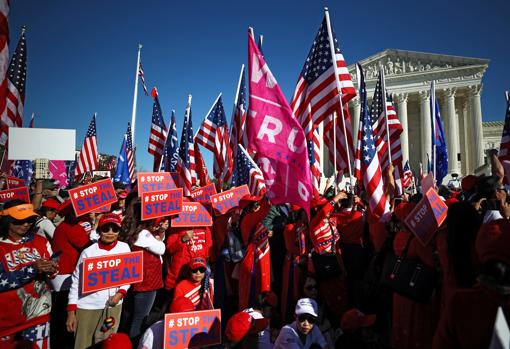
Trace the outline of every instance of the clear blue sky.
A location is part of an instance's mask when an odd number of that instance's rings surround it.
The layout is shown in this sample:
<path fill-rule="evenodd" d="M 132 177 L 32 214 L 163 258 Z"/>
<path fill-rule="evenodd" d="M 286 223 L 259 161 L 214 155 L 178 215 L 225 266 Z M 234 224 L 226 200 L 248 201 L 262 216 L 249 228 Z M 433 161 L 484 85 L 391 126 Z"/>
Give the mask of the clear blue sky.
<path fill-rule="evenodd" d="M 195 132 L 218 94 L 222 92 L 228 120 L 231 112 L 240 65 L 247 62 L 247 27 L 253 26 L 257 35 L 264 34 L 264 52 L 269 65 L 286 96 L 290 98 L 303 63 L 323 17 L 323 6 L 329 6 L 333 25 L 348 65 L 388 48 L 485 58 L 491 60 L 483 81 L 482 107 L 484 120 L 502 120 L 504 116 L 503 90 L 510 88 L 510 52 L 507 39 L 510 33 L 510 0 L 422 1 L 364 1 L 358 4 L 352 1 L 204 1 L 139 1 L 127 0 L 123 1 L 11 0 L 10 26 L 12 51 L 17 42 L 21 25 L 27 25 L 28 66 L 25 111 L 25 124 L 33 111 L 37 114 L 36 127 L 77 129 L 77 146 L 81 144 L 93 111 L 98 113 L 97 127 L 99 148 L 102 153 L 117 154 L 131 113 L 137 44 L 143 43 L 142 60 L 148 87 L 157 86 L 166 124 L 172 108 L 176 110 L 179 138 L 187 95 L 192 94 L 193 125 Z M 152 167 L 152 157 L 146 151 L 152 110 L 152 99 L 144 96 L 140 87 L 136 128 L 138 165 L 147 170 Z M 204 155 L 211 171 L 211 154 L 204 149 Z"/>

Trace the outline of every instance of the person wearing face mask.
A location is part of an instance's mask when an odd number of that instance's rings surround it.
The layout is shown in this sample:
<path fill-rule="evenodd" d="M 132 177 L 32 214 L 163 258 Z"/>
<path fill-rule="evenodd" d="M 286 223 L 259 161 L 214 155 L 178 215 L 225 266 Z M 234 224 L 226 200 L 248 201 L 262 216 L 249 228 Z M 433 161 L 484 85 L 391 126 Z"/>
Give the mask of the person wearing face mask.
<path fill-rule="evenodd" d="M 283 327 L 274 345 L 273 349 L 298 349 L 321 348 L 326 348 L 327 343 L 316 324 L 318 313 L 317 303 L 313 299 L 307 298 L 302 298 L 297 301 L 295 312 L 295 321 L 292 323 Z"/>
<path fill-rule="evenodd" d="M 75 333 L 75 349 L 87 348 L 96 343 L 107 338 L 112 333 L 116 333 L 119 324 L 122 307 L 122 301 L 130 285 L 120 286 L 85 294 L 80 291 L 83 258 L 105 256 L 130 252 L 129 244 L 117 240 L 122 226 L 120 217 L 114 214 L 108 213 L 102 215 L 98 224 L 99 240 L 82 252 L 72 276 L 72 281 L 67 310 L 67 331 Z M 103 327 L 107 324 L 107 319 L 110 325 L 105 331 Z"/>

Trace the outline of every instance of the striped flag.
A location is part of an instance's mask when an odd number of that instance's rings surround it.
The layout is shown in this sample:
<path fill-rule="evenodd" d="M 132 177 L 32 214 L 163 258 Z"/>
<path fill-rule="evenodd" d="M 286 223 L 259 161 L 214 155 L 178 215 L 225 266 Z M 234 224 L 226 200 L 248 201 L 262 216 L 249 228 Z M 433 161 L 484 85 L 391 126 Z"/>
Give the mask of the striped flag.
<path fill-rule="evenodd" d="M 408 188 L 412 186 L 414 182 L 413 173 L 410 167 L 409 162 L 407 160 L 403 168 L 403 181 L 402 179 L 403 186 L 404 188 Z"/>
<path fill-rule="evenodd" d="M 7 86 L 6 105 L 0 117 L 1 122 L 0 135 L 0 143 L 5 145 L 7 143 L 8 131 L 9 127 L 22 127 L 23 112 L 25 96 L 26 74 L 27 69 L 26 65 L 27 53 L 25 34 L 25 30 L 22 28 L 21 36 L 15 51 L 12 57 L 6 74 L 7 80 Z"/>
<path fill-rule="evenodd" d="M 131 183 L 135 182 L 136 177 L 135 168 L 135 162 L 133 146 L 132 137 L 132 133 L 130 124 L 128 121 L 128 125 L 126 133 L 126 153 L 128 162 L 129 176 Z"/>
<path fill-rule="evenodd" d="M 177 131 L 175 117 L 175 110 L 172 110 L 170 122 L 169 127 L 169 133 L 166 140 L 165 145 L 164 151 L 163 158 L 161 165 L 160 171 L 175 172 L 176 168 L 178 153 L 178 146 Z"/>
<path fill-rule="evenodd" d="M 233 152 L 235 152 L 237 148 L 237 144 L 241 144 L 245 149 L 248 144 L 247 136 L 245 131 L 246 123 L 246 86 L 244 69 L 244 65 L 242 65 L 241 70 L 238 86 L 238 90 L 235 101 L 234 108 L 231 120 L 230 139 L 230 147 Z"/>
<path fill-rule="evenodd" d="M 372 216 L 380 220 L 387 220 L 389 213 L 389 206 L 384 189 L 382 174 L 379 162 L 372 125 L 368 110 L 368 102 L 365 82 L 361 66 L 359 66 L 360 76 L 360 94 L 361 106 L 359 135 L 356 156 L 356 162 L 359 168 L 362 182 L 366 191 L 369 204 L 369 210 Z"/>
<path fill-rule="evenodd" d="M 347 139 L 348 147 L 346 144 L 346 138 L 343 132 L 342 116 L 335 113 L 336 117 L 336 132 L 332 132 L 335 125 L 333 122 L 333 115 L 330 115 L 326 120 L 324 124 L 324 131 L 323 135 L 324 143 L 328 148 L 328 154 L 331 162 L 335 161 L 336 163 L 335 169 L 339 172 L 348 172 L 349 168 L 347 160 L 353 161 L 353 151 L 352 146 L 353 142 L 351 120 L 349 109 L 347 104 L 344 104 L 344 120 L 346 120 L 345 128 L 347 133 Z M 335 145 L 333 141 L 334 137 L 336 140 L 336 153 L 334 156 L 335 149 Z M 349 152 L 348 157 L 347 156 L 347 151 Z"/>
<path fill-rule="evenodd" d="M 217 191 L 221 190 L 223 183 L 229 183 L 232 175 L 233 162 L 230 147 L 228 127 L 222 101 L 221 93 L 217 98 L 203 122 L 196 136 L 196 142 L 214 153 L 214 165 L 213 172 L 214 176 L 217 180 Z"/>
<path fill-rule="evenodd" d="M 352 132 L 350 120 L 345 120 L 346 131 L 347 135 L 343 134 L 340 105 L 340 92 L 343 105 L 357 95 L 348 70 L 347 65 L 341 52 L 334 32 L 331 27 L 332 41 L 329 36 L 326 13 L 298 79 L 291 104 L 292 110 L 304 130 L 307 141 L 311 141 L 313 137 L 313 130 L 318 124 L 336 114 L 337 137 L 342 145 L 337 149 L 341 169 L 347 168 L 347 150 L 352 158 Z M 331 50 L 330 42 L 334 42 L 335 62 L 338 72 L 339 88 L 337 84 Z M 328 127 L 333 128 L 332 117 Z M 346 137 L 349 144 L 345 144 Z M 333 141 L 331 136 L 331 145 Z"/>
<path fill-rule="evenodd" d="M 88 128 L 77 162 L 74 174 L 75 177 L 87 172 L 90 172 L 96 169 L 98 162 L 98 153 L 96 131 L 96 114 L 94 114 Z"/>
<path fill-rule="evenodd" d="M 167 136 L 167 129 L 163 117 L 157 90 L 155 86 L 151 92 L 151 96 L 154 98 L 150 135 L 149 139 L 148 152 L 154 156 L 153 171 L 157 172 L 159 168 L 162 155 L 163 157 L 165 143 Z"/>
<path fill-rule="evenodd" d="M 141 60 L 139 64 L 138 74 L 140 78 L 145 95 L 148 96 L 148 90 L 145 82 L 144 73 L 142 66 Z"/>
<path fill-rule="evenodd" d="M 192 188 L 196 181 L 195 166 L 194 143 L 194 139 L 192 127 L 191 98 L 190 94 L 186 109 L 178 154 L 178 159 L 176 169 L 180 176 L 180 185 L 183 189 L 185 195 L 190 195 Z"/>
<path fill-rule="evenodd" d="M 501 161 L 508 160 L 510 160 L 510 99 L 508 99 L 507 102 L 505 120 L 500 146 L 499 157 Z"/>
<path fill-rule="evenodd" d="M 211 182 L 208 172 L 207 168 L 204 161 L 199 147 L 198 144 L 195 138 L 194 146 L 194 150 L 196 166 L 196 176 L 200 186 L 204 186 L 210 184 Z"/>
<path fill-rule="evenodd" d="M 248 185 L 251 195 L 261 196 L 266 193 L 266 187 L 264 179 L 262 172 L 243 147 L 239 143 L 237 153 L 235 170 L 233 175 L 232 182 L 234 186 L 239 186 L 244 184 Z"/>
<path fill-rule="evenodd" d="M 320 181 L 322 173 L 321 169 L 320 158 L 320 154 L 322 150 L 321 145 L 323 144 L 320 140 L 319 130 L 315 129 L 313 133 L 313 137 L 311 141 L 307 141 L 308 153 L 313 184 L 316 190 L 320 190 Z"/>
<path fill-rule="evenodd" d="M 7 88 L 7 72 L 9 64 L 9 51 L 8 47 L 9 39 L 8 16 L 9 12 L 9 0 L 0 0 L 0 77 L 1 81 L 0 88 L 0 115 L 2 115 L 4 111 L 6 106 Z M 4 137 L 2 130 L 2 122 L 0 119 L 0 143 L 5 145 L 5 139 L 1 139 Z"/>

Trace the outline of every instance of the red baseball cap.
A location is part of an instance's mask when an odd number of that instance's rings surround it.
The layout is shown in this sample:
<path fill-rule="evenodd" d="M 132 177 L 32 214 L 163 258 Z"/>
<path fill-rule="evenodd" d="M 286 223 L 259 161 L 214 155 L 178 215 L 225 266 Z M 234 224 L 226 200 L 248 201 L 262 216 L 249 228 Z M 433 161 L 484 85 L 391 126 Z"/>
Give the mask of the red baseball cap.
<path fill-rule="evenodd" d="M 195 310 L 195 308 L 192 302 L 189 298 L 183 296 L 179 296 L 174 299 L 171 304 L 169 309 L 171 313 L 190 312 Z"/>
<path fill-rule="evenodd" d="M 58 200 L 57 200 L 53 198 L 49 198 L 43 202 L 41 206 L 44 208 L 51 209 L 55 209 L 53 210 L 59 211 L 61 205 Z"/>
<path fill-rule="evenodd" d="M 376 315 L 366 315 L 357 309 L 354 308 L 344 313 L 341 320 L 341 326 L 340 326 L 343 331 L 350 332 L 358 330 L 358 329 L 372 326 L 376 320 Z"/>
<path fill-rule="evenodd" d="M 399 221 L 404 222 L 407 217 L 416 206 L 416 204 L 415 203 L 407 202 L 402 202 L 397 206 L 395 207 L 394 212 L 395 215 Z"/>
<path fill-rule="evenodd" d="M 130 340 L 128 335 L 124 333 L 111 333 L 108 338 L 101 342 L 101 349 L 116 349 L 120 348 L 125 349 L 130 349 L 132 348 L 132 344 Z"/>
<path fill-rule="evenodd" d="M 100 219 L 98 225 L 98 227 L 100 227 L 106 224 L 112 224 L 116 225 L 120 227 L 122 222 L 121 223 L 121 218 L 117 214 L 109 213 L 105 213 L 107 214 L 103 214 Z"/>
<path fill-rule="evenodd" d="M 241 199 L 239 203 L 239 207 L 244 208 L 250 204 L 252 203 L 261 201 L 263 197 L 262 196 L 258 196 L 247 194 L 241 198 Z"/>
<path fill-rule="evenodd" d="M 265 318 L 258 319 L 254 319 L 251 315 L 246 312 L 242 311 L 235 314 L 228 320 L 225 332 L 226 337 L 233 342 L 241 342 L 246 335 L 260 332 L 266 329 L 269 324 L 269 320 Z"/>
<path fill-rule="evenodd" d="M 189 263 L 189 268 L 193 270 L 194 269 L 196 269 L 200 267 L 207 267 L 207 264 L 206 259 L 205 259 L 201 257 L 195 257 L 197 258 L 193 258 Z"/>

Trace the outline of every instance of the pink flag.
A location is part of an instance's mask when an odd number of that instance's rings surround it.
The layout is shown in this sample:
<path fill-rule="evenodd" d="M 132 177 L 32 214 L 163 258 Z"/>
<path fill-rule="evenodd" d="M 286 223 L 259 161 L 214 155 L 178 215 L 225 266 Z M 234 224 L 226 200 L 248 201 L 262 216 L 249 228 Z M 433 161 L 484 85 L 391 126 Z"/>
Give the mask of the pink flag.
<path fill-rule="evenodd" d="M 312 188 L 308 158 L 308 154 L 304 132 L 296 118 L 295 118 L 289 105 L 251 35 L 249 35 L 249 84 L 250 92 L 249 101 L 250 109 L 247 121 L 247 131 L 249 143 L 249 150 L 256 152 L 256 158 L 265 178 L 268 196 L 273 204 L 292 203 L 304 208 L 309 213 Z"/>
<path fill-rule="evenodd" d="M 59 188 L 63 188 L 67 187 L 68 183 L 67 172 L 66 165 L 64 160 L 51 160 L 49 163 L 49 169 L 51 178 L 55 180 L 58 180 L 59 184 Z"/>

